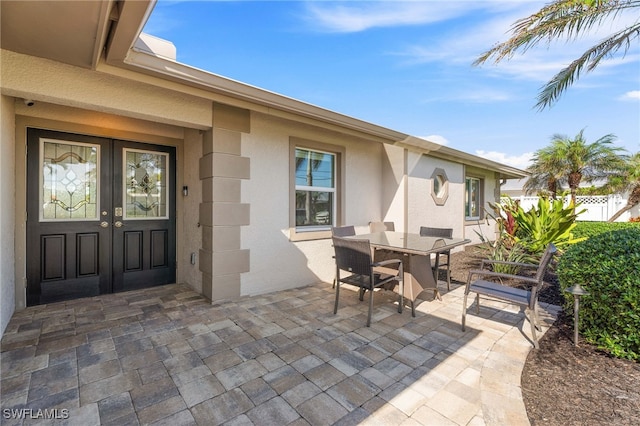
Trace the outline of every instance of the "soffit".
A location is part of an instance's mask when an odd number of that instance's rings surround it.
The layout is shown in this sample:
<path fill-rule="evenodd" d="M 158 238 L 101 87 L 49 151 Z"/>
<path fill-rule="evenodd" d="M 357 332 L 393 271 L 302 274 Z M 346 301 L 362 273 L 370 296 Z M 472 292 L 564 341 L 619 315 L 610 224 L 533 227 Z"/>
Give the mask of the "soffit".
<path fill-rule="evenodd" d="M 2 49 L 33 56 L 49 59 L 84 68 L 94 68 L 100 56 L 110 23 L 109 17 L 116 0 L 102 1 L 14 1 L 1 0 L 0 5 L 0 39 Z"/>

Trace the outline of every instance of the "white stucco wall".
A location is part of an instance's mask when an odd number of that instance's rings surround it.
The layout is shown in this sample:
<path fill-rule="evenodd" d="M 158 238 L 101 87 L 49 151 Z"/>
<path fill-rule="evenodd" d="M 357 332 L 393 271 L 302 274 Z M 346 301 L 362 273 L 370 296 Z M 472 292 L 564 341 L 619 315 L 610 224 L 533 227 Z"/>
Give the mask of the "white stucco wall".
<path fill-rule="evenodd" d="M 408 217 L 407 232 L 418 233 L 421 226 L 452 228 L 454 237 L 463 237 L 464 207 L 463 201 L 464 191 L 464 181 L 463 168 L 461 164 L 448 161 L 415 153 L 409 153 L 408 162 Z M 444 205 L 437 205 L 432 196 L 433 181 L 432 176 L 437 168 L 444 170 L 448 179 L 448 197 Z"/>
<path fill-rule="evenodd" d="M 252 112 L 250 134 L 244 134 L 242 141 L 242 155 L 251 159 L 251 178 L 242 182 L 242 202 L 250 203 L 250 225 L 241 227 L 242 249 L 250 249 L 250 271 L 241 275 L 241 294 L 248 295 L 263 293 L 281 289 L 297 287 L 322 281 L 331 281 L 334 275 L 333 250 L 329 239 L 295 242 L 289 240 L 289 181 L 290 169 L 289 160 L 290 136 L 345 147 L 345 166 L 344 187 L 346 204 L 344 208 L 345 223 L 357 226 L 357 232 L 365 232 L 368 228 L 368 222 L 380 215 L 381 197 L 381 165 L 382 147 L 376 143 L 363 141 Z"/>
<path fill-rule="evenodd" d="M 13 207 L 15 203 L 15 143 L 14 138 L 15 132 L 14 109 L 14 99 L 6 96 L 0 96 L 0 199 L 6 208 L 0 209 L 0 330 L 0 337 L 4 332 L 14 311 L 15 301 L 14 272 L 14 236 L 15 216 Z"/>
<path fill-rule="evenodd" d="M 377 221 L 385 221 L 394 222 L 396 231 L 404 231 L 405 227 L 405 201 L 406 197 L 405 190 L 405 152 L 404 148 L 388 144 L 383 146 L 382 167 L 382 206 L 381 217 L 373 219 Z"/>
<path fill-rule="evenodd" d="M 186 128 L 184 137 L 183 154 L 182 158 L 178 158 L 182 179 L 182 185 L 176 188 L 177 197 L 182 200 L 181 218 L 182 226 L 178 235 L 178 277 L 181 282 L 186 282 L 198 292 L 202 293 L 202 274 L 199 269 L 199 251 L 202 246 L 202 229 L 199 225 L 199 205 L 202 199 L 202 186 L 199 175 L 199 161 L 202 156 L 202 132 Z M 188 186 L 188 195 L 184 196 L 182 192 L 182 186 Z M 195 264 L 191 263 L 192 252 L 195 256 Z"/>
<path fill-rule="evenodd" d="M 149 83 L 139 81 L 142 76 L 123 70 L 118 71 L 131 79 L 75 67 L 57 62 L 4 50 L 0 50 L 0 60 L 2 64 L 2 93 L 21 98 L 27 98 L 52 104 L 64 105 L 112 114 L 152 121 L 162 120 L 164 124 L 205 129 L 211 126 L 212 104 L 207 99 L 156 86 L 152 83 L 165 84 L 149 77 Z"/>

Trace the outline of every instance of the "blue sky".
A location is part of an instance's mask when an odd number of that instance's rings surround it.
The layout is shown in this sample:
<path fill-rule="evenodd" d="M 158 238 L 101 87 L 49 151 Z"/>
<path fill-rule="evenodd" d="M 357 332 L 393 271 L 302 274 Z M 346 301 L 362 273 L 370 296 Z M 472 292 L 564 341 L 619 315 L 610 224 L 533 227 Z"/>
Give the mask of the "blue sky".
<path fill-rule="evenodd" d="M 446 144 L 451 147 L 518 167 L 525 168 L 532 152 L 547 145 L 554 133 L 574 137 L 584 127 L 587 140 L 592 142 L 607 134 L 617 135 L 616 145 L 633 152 L 640 151 L 640 47 L 637 40 L 627 54 L 606 60 L 594 72 L 583 74 L 553 107 L 540 111 L 534 108 L 539 88 L 558 71 L 614 29 L 631 24 L 638 17 L 628 13 L 603 26 L 596 32 L 576 40 L 545 45 L 496 65 L 471 66 L 476 57 L 498 42 L 506 40 L 512 23 L 536 11 L 546 3 L 538 1 L 345 1 L 181 1 L 159 0 L 143 31 L 175 43 L 179 62 L 398 131 Z"/>

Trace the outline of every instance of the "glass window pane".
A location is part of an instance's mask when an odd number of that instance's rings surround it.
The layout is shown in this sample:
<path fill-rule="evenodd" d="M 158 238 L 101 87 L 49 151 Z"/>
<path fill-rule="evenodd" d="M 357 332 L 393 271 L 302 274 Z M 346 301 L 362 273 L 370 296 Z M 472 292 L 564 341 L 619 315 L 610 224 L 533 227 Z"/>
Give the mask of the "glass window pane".
<path fill-rule="evenodd" d="M 321 152 L 302 149 L 296 149 L 295 156 L 296 165 L 295 178 L 296 186 L 304 186 L 330 188 L 334 188 L 334 177 L 335 155 Z"/>
<path fill-rule="evenodd" d="M 40 145 L 42 158 L 41 165 L 42 178 L 41 197 L 41 220 L 47 221 L 54 220 L 96 220 L 98 216 L 99 184 L 99 145 L 47 140 L 42 140 Z"/>
<path fill-rule="evenodd" d="M 479 218 L 480 196 L 480 183 L 479 179 L 467 178 L 466 181 L 466 195 L 465 210 L 465 214 L 467 218 Z"/>
<path fill-rule="evenodd" d="M 124 149 L 125 170 L 124 175 L 125 204 L 124 219 L 167 218 L 168 206 L 168 154 L 156 152 Z"/>
<path fill-rule="evenodd" d="M 333 223 L 333 204 L 334 192 L 312 191 L 308 191 L 296 190 L 296 226 L 318 226 L 329 225 Z"/>

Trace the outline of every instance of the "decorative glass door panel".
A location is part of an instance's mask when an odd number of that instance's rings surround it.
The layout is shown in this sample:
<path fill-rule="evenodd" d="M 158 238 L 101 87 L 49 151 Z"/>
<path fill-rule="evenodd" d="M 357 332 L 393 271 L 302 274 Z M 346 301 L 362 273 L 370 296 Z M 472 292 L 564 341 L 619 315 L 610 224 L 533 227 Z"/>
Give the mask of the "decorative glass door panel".
<path fill-rule="evenodd" d="M 124 149 L 124 194 L 126 194 L 124 214 L 124 219 L 155 219 L 168 218 L 169 205 L 168 207 L 169 156 L 167 153 L 128 149 Z"/>
<path fill-rule="evenodd" d="M 41 165 L 40 170 L 40 203 L 41 207 L 39 216 L 41 221 L 98 220 L 99 205 L 100 149 L 100 145 L 49 139 L 42 138 L 40 142 Z"/>

